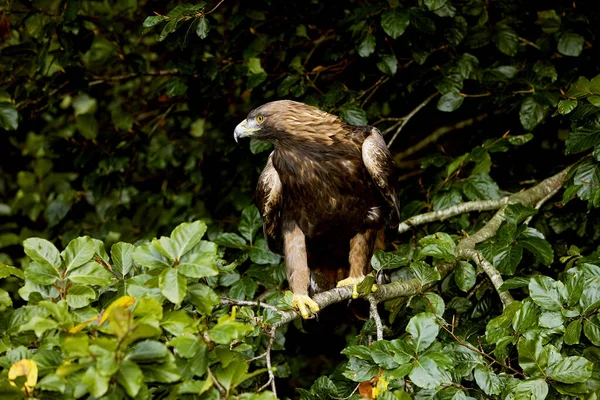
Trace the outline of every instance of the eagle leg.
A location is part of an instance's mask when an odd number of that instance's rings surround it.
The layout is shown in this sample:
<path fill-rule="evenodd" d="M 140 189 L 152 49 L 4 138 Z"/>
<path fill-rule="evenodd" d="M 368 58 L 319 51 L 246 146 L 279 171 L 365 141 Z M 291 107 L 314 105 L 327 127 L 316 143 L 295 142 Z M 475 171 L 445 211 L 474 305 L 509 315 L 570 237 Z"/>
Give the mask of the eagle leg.
<path fill-rule="evenodd" d="M 358 292 L 357 288 L 364 278 L 369 261 L 372 254 L 374 239 L 373 230 L 368 229 L 363 233 L 357 233 L 350 241 L 350 251 L 349 258 L 350 270 L 349 277 L 338 282 L 336 287 L 348 286 L 352 285 L 352 298 L 358 298 Z M 377 289 L 376 285 L 373 284 L 372 291 L 376 291 Z"/>
<path fill-rule="evenodd" d="M 284 243 L 284 251 L 286 263 L 286 270 L 289 284 L 293 294 L 293 306 L 300 311 L 301 316 L 305 319 L 309 318 L 309 314 L 314 314 L 320 310 L 319 305 L 308 296 L 308 288 L 310 273 L 308 266 L 305 235 L 294 221 L 285 221 L 282 228 Z"/>

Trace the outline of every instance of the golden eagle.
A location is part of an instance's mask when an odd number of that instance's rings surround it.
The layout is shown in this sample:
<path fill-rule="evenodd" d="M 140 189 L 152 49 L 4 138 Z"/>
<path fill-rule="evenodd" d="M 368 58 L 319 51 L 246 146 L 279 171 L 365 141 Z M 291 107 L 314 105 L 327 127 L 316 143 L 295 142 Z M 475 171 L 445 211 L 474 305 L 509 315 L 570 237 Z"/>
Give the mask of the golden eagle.
<path fill-rule="evenodd" d="M 309 295 L 339 286 L 353 285 L 353 298 L 358 297 L 357 286 L 367 273 L 374 249 L 383 248 L 385 222 L 397 221 L 399 209 L 394 173 L 394 162 L 380 132 L 372 126 L 350 126 L 335 116 L 303 103 L 283 100 L 267 103 L 253 110 L 235 129 L 234 138 L 250 137 L 272 143 L 274 148 L 258 181 L 255 198 L 262 215 L 265 236 L 270 249 L 285 256 L 288 281 L 294 296 L 294 305 L 305 319 L 320 308 Z"/>

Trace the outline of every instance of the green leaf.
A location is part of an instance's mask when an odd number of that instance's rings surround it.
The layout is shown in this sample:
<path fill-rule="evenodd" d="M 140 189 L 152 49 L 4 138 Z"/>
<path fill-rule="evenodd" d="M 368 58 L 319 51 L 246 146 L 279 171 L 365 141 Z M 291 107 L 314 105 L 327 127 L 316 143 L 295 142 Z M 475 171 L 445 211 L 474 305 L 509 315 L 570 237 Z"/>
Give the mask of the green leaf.
<path fill-rule="evenodd" d="M 573 98 L 573 97 L 577 98 L 581 98 L 593 94 L 591 90 L 591 84 L 590 80 L 585 77 L 580 76 L 577 81 L 570 86 L 566 94 L 568 97 Z"/>
<path fill-rule="evenodd" d="M 94 366 L 90 366 L 86 371 L 80 381 L 86 386 L 88 390 L 91 395 L 97 398 L 101 397 L 108 391 L 110 376 L 105 376 L 99 373 Z"/>
<path fill-rule="evenodd" d="M 412 382 L 418 386 L 425 389 L 437 389 L 444 383 L 451 382 L 452 380 L 451 375 L 443 368 L 430 358 L 426 356 L 422 356 L 418 360 L 414 360 L 412 369 L 409 374 L 409 377 Z"/>
<path fill-rule="evenodd" d="M 61 255 L 64 261 L 67 271 L 70 271 L 83 265 L 90 261 L 93 257 L 95 253 L 95 247 L 90 237 L 86 236 L 84 237 L 79 237 L 71 241 Z"/>
<path fill-rule="evenodd" d="M 25 253 L 34 261 L 42 265 L 50 267 L 56 270 L 61 266 L 61 260 L 59 252 L 53 244 L 47 240 L 39 238 L 28 238 L 23 243 Z"/>
<path fill-rule="evenodd" d="M 162 16 L 149 16 L 144 20 L 143 24 L 143 28 L 151 28 L 164 21 L 166 18 Z"/>
<path fill-rule="evenodd" d="M 240 236 L 234 233 L 222 233 L 217 236 L 213 241 L 217 244 L 225 247 L 241 249 L 246 248 L 246 240 Z"/>
<path fill-rule="evenodd" d="M 590 317 L 584 320 L 583 325 L 583 330 L 585 335 L 590 342 L 596 346 L 600 346 L 600 319 L 598 315 L 599 314 L 595 314 Z"/>
<path fill-rule="evenodd" d="M 496 200 L 500 198 L 499 188 L 495 181 L 487 174 L 473 174 L 464 183 L 463 188 L 463 192 L 469 200 Z"/>
<path fill-rule="evenodd" d="M 273 146 L 271 143 L 253 138 L 251 138 L 250 141 L 250 149 L 252 154 L 258 154 L 265 151 L 271 150 Z"/>
<path fill-rule="evenodd" d="M 557 110 L 560 114 L 564 115 L 568 114 L 576 108 L 578 104 L 578 100 L 574 99 L 564 99 L 559 101 L 557 108 Z"/>
<path fill-rule="evenodd" d="M 120 386 L 124 388 L 127 394 L 131 397 L 136 397 L 140 390 L 142 386 L 144 377 L 142 371 L 137 364 L 128 360 L 125 360 L 121 362 L 119 370 L 115 377 Z"/>
<path fill-rule="evenodd" d="M 114 268 L 122 277 L 128 274 L 133 266 L 133 254 L 135 250 L 135 246 L 131 244 L 122 242 L 118 242 L 111 247 L 111 256 L 114 263 Z"/>
<path fill-rule="evenodd" d="M 600 307 L 600 279 L 596 278 L 595 280 L 589 280 L 581 295 L 579 302 L 582 308 L 582 313 L 587 314 L 591 312 L 596 308 Z"/>
<path fill-rule="evenodd" d="M 566 145 L 566 153 L 573 154 L 588 150 L 600 144 L 600 125 L 596 123 L 574 128 L 570 133 L 565 143 Z"/>
<path fill-rule="evenodd" d="M 535 100 L 533 96 L 529 96 L 522 102 L 519 114 L 521 123 L 524 128 L 529 131 L 534 129 L 538 124 L 544 120 L 545 114 L 544 107 Z"/>
<path fill-rule="evenodd" d="M 454 189 L 450 189 L 452 190 L 437 193 L 433 196 L 432 201 L 433 207 L 433 211 L 438 211 L 443 210 L 455 205 L 459 204 L 462 200 L 462 196 L 459 191 Z"/>
<path fill-rule="evenodd" d="M 493 265 L 503 274 L 509 275 L 513 275 L 516 271 L 516 267 L 520 264 L 522 257 L 523 252 L 523 248 L 521 245 L 512 243 L 507 246 L 500 249 L 494 256 L 492 260 Z"/>
<path fill-rule="evenodd" d="M 262 227 L 262 222 L 260 214 L 258 208 L 253 204 L 246 207 L 242 212 L 241 220 L 238 229 L 242 236 L 248 241 L 252 243 L 254 236 L 258 230 Z"/>
<path fill-rule="evenodd" d="M 110 272 L 94 261 L 87 263 L 80 267 L 72 271 L 68 275 L 68 279 L 75 283 L 85 285 L 109 286 L 114 280 L 114 276 Z"/>
<path fill-rule="evenodd" d="M 549 34 L 555 33 L 559 30 L 561 23 L 561 17 L 557 14 L 555 10 L 546 10 L 537 12 L 538 16 L 538 21 L 537 19 L 536 24 L 541 26 L 543 32 Z"/>
<path fill-rule="evenodd" d="M 249 254 L 250 258 L 254 263 L 261 264 L 278 264 L 281 260 L 281 256 L 274 253 L 269 250 L 266 240 L 261 238 L 257 240 L 251 248 Z"/>
<path fill-rule="evenodd" d="M 34 331 L 37 337 L 41 338 L 46 331 L 51 330 L 58 329 L 59 325 L 56 321 L 50 318 L 45 318 L 38 316 L 32 316 L 28 321 L 23 324 L 19 326 L 19 332 L 30 331 Z"/>
<path fill-rule="evenodd" d="M 542 233 L 533 228 L 529 227 L 518 236 L 518 243 L 535 256 L 536 261 L 545 265 L 550 265 L 554 259 L 554 252 L 551 245 L 546 241 Z"/>
<path fill-rule="evenodd" d="M 80 134 L 85 138 L 89 140 L 95 139 L 98 134 L 98 122 L 93 114 L 84 114 L 76 117 L 76 126 Z"/>
<path fill-rule="evenodd" d="M 377 271 L 389 269 L 393 269 L 401 267 L 407 266 L 409 262 L 409 256 L 395 252 L 386 252 L 379 250 L 373 254 L 371 262 L 372 267 Z"/>
<path fill-rule="evenodd" d="M 188 286 L 188 293 L 190 298 L 190 302 L 196 306 L 197 311 L 201 313 L 207 315 L 211 315 L 213 307 L 219 304 L 219 298 L 213 290 L 207 286 L 201 283 L 198 283 Z"/>
<path fill-rule="evenodd" d="M 498 377 L 493 371 L 486 367 L 481 365 L 477 365 L 474 370 L 474 376 L 478 386 L 489 396 L 494 395 L 500 395 L 502 388 L 502 383 Z"/>
<path fill-rule="evenodd" d="M 159 276 L 159 287 L 163 295 L 171 302 L 177 305 L 181 303 L 186 293 L 187 287 L 187 282 L 186 278 L 178 273 L 176 269 L 170 268 L 166 268 Z"/>
<path fill-rule="evenodd" d="M 167 342 L 167 346 L 173 346 L 176 351 L 178 356 L 189 359 L 194 357 L 198 351 L 204 344 L 195 337 L 191 336 L 177 336 Z"/>
<path fill-rule="evenodd" d="M 565 32 L 560 36 L 558 40 L 557 47 L 558 52 L 564 55 L 576 57 L 580 55 L 583 49 L 584 39 L 583 37 L 577 34 Z"/>
<path fill-rule="evenodd" d="M 23 271 L 20 269 L 13 266 L 10 266 L 0 262 L 0 279 L 3 279 L 11 275 L 19 278 L 23 281 L 25 279 L 25 275 Z"/>
<path fill-rule="evenodd" d="M 343 349 L 341 353 L 346 355 L 349 357 L 356 357 L 365 360 L 370 361 L 374 359 L 371 355 L 371 349 L 364 345 L 350 345 Z"/>
<path fill-rule="evenodd" d="M 379 371 L 379 367 L 372 362 L 360 359 L 356 357 L 352 357 L 347 364 L 343 376 L 355 382 L 367 381 L 377 375 Z"/>
<path fill-rule="evenodd" d="M 448 262 L 453 261 L 456 256 L 456 245 L 450 236 L 444 232 L 440 232 L 427 236 L 419 240 L 419 244 L 423 247 L 419 251 L 417 259 L 421 259 L 427 256 L 431 256 L 436 259 L 441 259 Z"/>
<path fill-rule="evenodd" d="M 196 29 L 196 33 L 200 39 L 205 39 L 208 35 L 210 28 L 208 21 L 206 17 L 203 17 L 199 19 L 198 24 Z"/>
<path fill-rule="evenodd" d="M 403 34 L 410 23 L 410 16 L 407 10 L 401 7 L 397 7 L 383 13 L 381 19 L 381 25 L 386 33 L 394 39 L 398 38 Z"/>
<path fill-rule="evenodd" d="M 86 286 L 80 285 L 74 285 L 67 291 L 66 301 L 69 307 L 74 309 L 78 308 L 82 308 L 88 306 L 90 302 L 96 299 L 96 292 L 91 288 Z"/>
<path fill-rule="evenodd" d="M 523 369 L 526 372 L 532 376 L 545 376 L 548 363 L 548 352 L 542 347 L 541 338 L 529 340 L 522 337 L 519 341 L 517 346 L 518 348 L 518 358 L 519 364 Z"/>
<path fill-rule="evenodd" d="M 24 275 L 27 280 L 41 285 L 52 285 L 59 277 L 58 271 L 50 266 L 45 264 L 40 264 L 34 261 L 30 263 L 26 267 Z"/>
<path fill-rule="evenodd" d="M 442 95 L 438 101 L 437 105 L 437 109 L 444 112 L 452 112 L 456 110 L 461 106 L 464 101 L 465 97 L 460 95 L 461 94 L 455 91 L 451 91 Z"/>
<path fill-rule="evenodd" d="M 208 331 L 208 337 L 216 343 L 229 345 L 234 340 L 241 340 L 248 332 L 252 331 L 253 327 L 240 322 L 235 321 L 232 317 L 225 315 L 220 317 L 217 324 L 213 328 Z"/>
<path fill-rule="evenodd" d="M 502 24 L 498 24 L 497 29 L 493 37 L 494 42 L 500 51 L 509 56 L 513 57 L 517 54 L 519 46 L 519 37 L 517 33 L 510 27 L 506 25 Z"/>
<path fill-rule="evenodd" d="M 16 130 L 18 127 L 18 113 L 16 108 L 14 104 L 10 102 L 2 101 L 0 103 L 0 128 L 7 130 Z"/>
<path fill-rule="evenodd" d="M 375 50 L 376 45 L 376 41 L 375 36 L 369 33 L 369 34 L 365 35 L 365 36 L 361 42 L 358 47 L 358 54 L 362 57 L 367 57 L 371 55 Z"/>
<path fill-rule="evenodd" d="M 537 214 L 537 210 L 535 208 L 518 203 L 512 203 L 507 206 L 504 213 L 505 218 L 507 222 L 517 225 L 529 217 Z"/>
<path fill-rule="evenodd" d="M 475 285 L 476 281 L 476 272 L 472 265 L 468 262 L 460 261 L 458 266 L 454 270 L 454 278 L 456 283 L 460 290 L 467 292 Z"/>
<path fill-rule="evenodd" d="M 171 267 L 171 265 L 167 259 L 150 243 L 144 243 L 135 249 L 133 256 L 134 261 L 138 264 L 144 267 L 151 269 Z"/>
<path fill-rule="evenodd" d="M 577 319 L 570 322 L 565 331 L 564 338 L 564 342 L 568 345 L 572 345 L 579 344 L 582 330 L 582 319 Z"/>
<path fill-rule="evenodd" d="M 440 274 L 438 270 L 431 267 L 426 263 L 422 261 L 414 261 L 410 266 L 411 271 L 415 274 L 416 278 L 420 281 L 421 285 L 427 285 L 434 282 L 439 281 L 441 278 Z"/>
<path fill-rule="evenodd" d="M 362 126 L 367 125 L 368 121 L 366 112 L 356 103 L 347 103 L 341 107 L 340 114 L 340 118 L 347 123 L 351 125 L 358 126 Z"/>
<path fill-rule="evenodd" d="M 566 291 L 564 285 L 561 281 L 556 281 L 549 277 L 545 276 L 535 276 L 530 282 L 529 287 L 530 295 L 533 301 L 540 306 L 548 310 L 561 310 L 563 303 L 561 297 Z"/>
<path fill-rule="evenodd" d="M 439 332 L 440 327 L 437 322 L 435 315 L 429 312 L 424 312 L 418 314 L 411 318 L 406 328 L 406 330 L 411 336 L 416 349 L 420 352 L 428 348 L 435 340 Z"/>
<path fill-rule="evenodd" d="M 571 356 L 563 359 L 553 366 L 551 375 L 549 377 L 557 381 L 570 384 L 575 383 L 582 383 L 587 381 L 592 375 L 593 365 L 594 364 L 585 358 L 578 356 Z"/>
<path fill-rule="evenodd" d="M 169 354 L 167 347 L 163 343 L 156 341 L 150 340 L 138 342 L 128 354 L 126 358 L 131 361 L 139 363 L 163 362 Z"/>
<path fill-rule="evenodd" d="M 548 385 L 544 379 L 536 379 L 532 380 L 522 381 L 516 386 L 516 388 L 514 393 L 515 399 L 542 400 L 546 399 L 548 392 Z"/>
<path fill-rule="evenodd" d="M 187 253 L 195 246 L 199 243 L 207 228 L 205 223 L 201 221 L 197 221 L 190 223 L 182 223 L 174 229 L 171 235 L 171 241 L 175 249 L 175 259 L 181 259 L 182 256 Z"/>
<path fill-rule="evenodd" d="M 381 56 L 379 61 L 377 62 L 377 66 L 379 70 L 388 75 L 393 76 L 397 71 L 398 66 L 398 62 L 395 56 L 386 54 Z"/>

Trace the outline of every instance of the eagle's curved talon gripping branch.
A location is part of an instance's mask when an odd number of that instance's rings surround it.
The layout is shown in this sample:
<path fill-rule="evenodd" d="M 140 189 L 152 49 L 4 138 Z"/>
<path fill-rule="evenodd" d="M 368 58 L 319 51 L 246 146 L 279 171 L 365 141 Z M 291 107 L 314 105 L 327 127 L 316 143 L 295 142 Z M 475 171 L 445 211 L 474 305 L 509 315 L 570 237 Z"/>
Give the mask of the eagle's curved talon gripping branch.
<path fill-rule="evenodd" d="M 303 319 L 308 319 L 310 315 L 316 314 L 320 309 L 319 305 L 307 295 L 299 295 L 293 294 L 292 306 L 299 311 Z"/>

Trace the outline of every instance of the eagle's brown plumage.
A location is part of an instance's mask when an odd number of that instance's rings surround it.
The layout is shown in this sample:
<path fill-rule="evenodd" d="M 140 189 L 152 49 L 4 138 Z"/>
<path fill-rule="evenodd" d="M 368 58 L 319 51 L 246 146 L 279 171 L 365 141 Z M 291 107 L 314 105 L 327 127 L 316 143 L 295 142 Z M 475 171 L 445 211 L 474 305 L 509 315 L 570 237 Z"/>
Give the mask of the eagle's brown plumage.
<path fill-rule="evenodd" d="M 382 246 L 384 225 L 396 220 L 399 212 L 396 187 L 393 177 L 394 163 L 379 131 L 372 126 L 356 127 L 347 125 L 337 117 L 305 104 L 285 100 L 268 103 L 250 112 L 247 118 L 236 127 L 235 138 L 250 136 L 273 143 L 274 149 L 259 179 L 255 196 L 263 218 L 265 236 L 271 250 L 285 255 L 289 283 L 303 317 L 308 317 L 307 307 L 314 313 L 319 307 L 308 297 L 309 293 L 319 292 L 336 286 L 352 284 L 356 295 L 356 285 L 365 276 L 375 246 Z"/>

